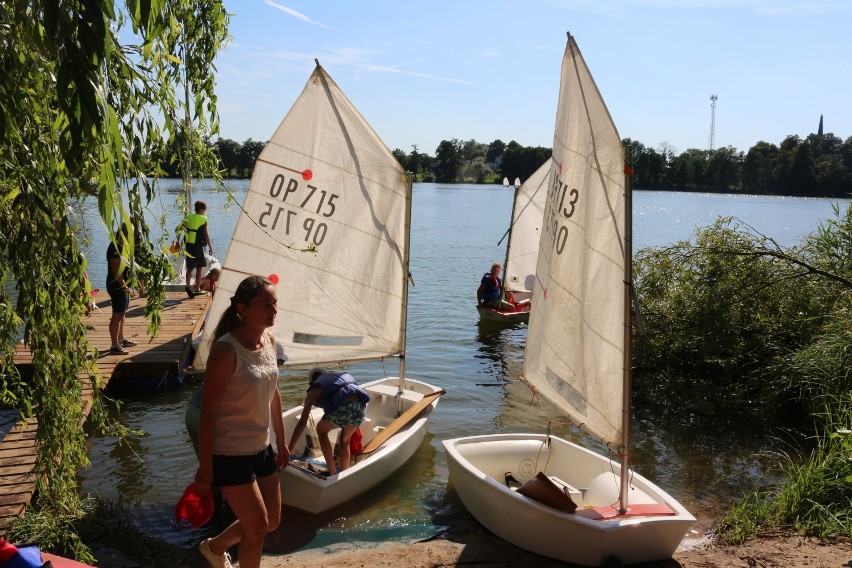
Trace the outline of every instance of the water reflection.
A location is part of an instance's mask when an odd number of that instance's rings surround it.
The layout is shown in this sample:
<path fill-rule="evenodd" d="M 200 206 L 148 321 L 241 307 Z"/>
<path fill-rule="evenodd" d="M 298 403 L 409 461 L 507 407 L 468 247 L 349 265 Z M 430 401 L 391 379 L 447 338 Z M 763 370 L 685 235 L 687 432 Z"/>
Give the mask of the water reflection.
<path fill-rule="evenodd" d="M 431 481 L 435 474 L 436 449 L 432 442 L 432 436 L 428 434 L 423 444 L 409 461 L 387 479 L 369 491 L 332 510 L 314 515 L 289 507 L 284 508 L 281 528 L 267 536 L 265 550 L 275 554 L 286 554 L 300 549 L 326 546 L 343 541 L 379 541 L 403 538 L 424 538 L 435 533 L 435 528 L 429 521 L 428 506 Z"/>
<path fill-rule="evenodd" d="M 480 381 L 476 382 L 476 386 L 500 386 L 516 378 L 520 373 L 522 365 L 526 334 L 526 324 L 506 325 L 480 321 L 477 325 L 476 340 L 478 344 L 474 358 L 483 368 L 478 372 L 485 376 Z"/>

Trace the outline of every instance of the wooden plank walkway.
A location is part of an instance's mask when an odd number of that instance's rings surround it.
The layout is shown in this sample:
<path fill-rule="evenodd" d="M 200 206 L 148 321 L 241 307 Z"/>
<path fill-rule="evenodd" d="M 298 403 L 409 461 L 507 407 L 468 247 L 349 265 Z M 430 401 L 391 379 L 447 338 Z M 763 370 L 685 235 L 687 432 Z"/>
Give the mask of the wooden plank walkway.
<path fill-rule="evenodd" d="M 138 342 L 137 346 L 127 348 L 129 355 L 115 355 L 103 354 L 110 349 L 109 322 L 112 314 L 109 298 L 105 291 L 100 291 L 95 297 L 97 308 L 85 322 L 90 328 L 87 337 L 92 346 L 100 351 L 98 362 L 98 383 L 102 389 L 109 384 L 116 386 L 141 378 L 174 380 L 185 365 L 191 349 L 191 340 L 202 327 L 210 303 L 209 296 L 200 296 L 190 300 L 184 292 L 167 292 L 158 336 L 152 340 L 147 336 L 148 322 L 144 316 L 145 299 L 132 298 L 125 322 L 125 337 Z M 33 472 L 37 453 L 36 440 L 37 424 L 33 419 L 24 424 L 16 423 L 17 412 L 0 412 L 0 537 L 4 534 L 8 525 L 24 513 L 35 492 L 35 476 Z M 14 363 L 24 377 L 33 377 L 32 354 L 24 345 L 16 347 Z M 78 376 L 85 382 L 81 402 L 86 417 L 92 407 L 92 378 L 85 370 Z"/>

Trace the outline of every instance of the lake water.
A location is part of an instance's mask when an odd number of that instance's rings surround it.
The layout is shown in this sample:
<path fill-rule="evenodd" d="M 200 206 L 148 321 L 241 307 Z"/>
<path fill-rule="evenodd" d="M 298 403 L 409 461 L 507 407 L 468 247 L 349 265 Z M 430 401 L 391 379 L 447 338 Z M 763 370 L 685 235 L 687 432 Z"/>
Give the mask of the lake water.
<path fill-rule="evenodd" d="M 447 389 L 429 422 L 426 440 L 409 463 L 379 487 L 337 509 L 316 517 L 286 509 L 282 527 L 267 538 L 267 552 L 280 553 L 337 543 L 431 536 L 468 515 L 454 493 L 446 489 L 447 471 L 441 440 L 462 435 L 520 431 L 543 432 L 547 425 L 547 411 L 532 401 L 528 388 L 514 379 L 521 373 L 526 327 L 494 328 L 479 325 L 474 296 L 482 274 L 505 255 L 505 244 L 498 246 L 510 217 L 513 192 L 498 186 L 415 184 L 412 211 L 411 270 L 415 284 L 410 291 L 407 375 Z M 187 401 L 199 384 L 196 378 L 168 391 L 126 391 L 115 395 L 123 402 L 118 417 L 128 427 L 145 433 L 123 448 L 113 437 L 90 438 L 91 467 L 80 473 L 82 491 L 130 504 L 136 524 L 151 535 L 182 546 L 192 546 L 221 523 L 199 531 L 181 530 L 173 522 L 174 505 L 185 487 L 192 479 L 198 465 L 183 424 Z M 670 431 L 644 416 L 634 424 L 633 463 L 636 470 L 669 491 L 706 526 L 759 477 L 771 461 L 764 452 L 771 444 L 744 432 Z M 660 246 L 691 237 L 695 228 L 712 224 L 719 215 L 734 215 L 786 247 L 795 244 L 833 214 L 831 200 L 638 191 L 634 193 L 634 247 Z M 228 195 L 201 184 L 194 188 L 194 199 L 204 199 L 216 256 L 223 262 L 240 207 L 226 205 Z M 95 287 L 104 285 L 106 234 L 93 206 L 79 212 L 91 237 L 89 272 Z M 181 188 L 173 179 L 162 182 L 159 201 L 151 208 L 151 220 L 165 212 L 169 232 L 182 218 L 173 204 Z M 286 408 L 301 404 L 306 384 L 301 372 L 282 373 L 279 383 Z M 398 372 L 396 363 L 353 365 L 352 372 L 361 383 Z M 249 182 L 239 181 L 228 184 L 236 200 L 241 203 Z M 580 435 L 571 428 L 557 425 L 556 434 L 577 441 Z M 593 440 L 581 439 L 584 444 L 595 447 Z"/>

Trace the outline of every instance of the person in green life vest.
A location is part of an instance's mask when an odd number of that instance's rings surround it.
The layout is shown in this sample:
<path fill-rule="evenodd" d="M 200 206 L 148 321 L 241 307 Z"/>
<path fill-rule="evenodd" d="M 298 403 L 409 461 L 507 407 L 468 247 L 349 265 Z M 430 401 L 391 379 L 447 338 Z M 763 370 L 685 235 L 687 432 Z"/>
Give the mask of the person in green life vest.
<path fill-rule="evenodd" d="M 194 203 L 194 213 L 187 215 L 176 228 L 176 234 L 184 233 L 186 265 L 186 293 L 191 297 L 208 293 L 200 288 L 202 277 L 202 271 L 206 266 L 206 259 L 204 253 L 205 244 L 209 249 L 212 256 L 213 250 L 213 245 L 209 234 L 206 215 L 206 204 L 199 200 Z M 193 269 L 195 273 L 195 290 L 191 286 Z"/>

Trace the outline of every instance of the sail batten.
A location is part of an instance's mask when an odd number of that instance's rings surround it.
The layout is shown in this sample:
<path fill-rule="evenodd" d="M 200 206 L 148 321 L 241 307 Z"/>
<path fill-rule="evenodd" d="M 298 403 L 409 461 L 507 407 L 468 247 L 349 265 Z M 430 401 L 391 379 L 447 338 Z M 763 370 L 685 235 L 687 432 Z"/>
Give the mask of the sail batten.
<path fill-rule="evenodd" d="M 536 268 L 536 278 L 524 362 L 524 378 L 559 409 L 594 435 L 613 445 L 622 445 L 624 333 L 625 316 L 623 303 L 625 212 L 624 150 L 608 110 L 573 38 L 569 38 L 564 57 L 543 228 Z"/>
<path fill-rule="evenodd" d="M 272 333 L 288 355 L 288 366 L 298 367 L 399 356 L 404 344 L 402 324 L 405 298 L 407 207 L 412 185 L 392 153 L 319 64 L 259 157 L 222 268 L 222 272 L 207 320 L 216 324 L 241 280 L 248 274 L 275 276 L 279 310 Z M 203 369 L 213 328 L 207 325 L 194 364 Z"/>

